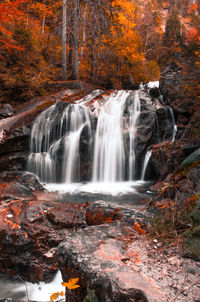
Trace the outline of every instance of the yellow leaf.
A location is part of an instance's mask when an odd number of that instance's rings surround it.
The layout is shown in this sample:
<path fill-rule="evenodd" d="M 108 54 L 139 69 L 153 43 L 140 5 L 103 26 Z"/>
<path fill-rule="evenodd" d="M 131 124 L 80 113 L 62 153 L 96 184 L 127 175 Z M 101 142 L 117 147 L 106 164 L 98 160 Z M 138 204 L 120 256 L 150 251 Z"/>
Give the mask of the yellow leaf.
<path fill-rule="evenodd" d="M 73 279 L 69 279 L 69 281 L 67 282 L 61 282 L 63 283 L 61 284 L 69 289 L 75 289 L 81 286 L 77 284 L 76 284 L 79 280 L 79 278 L 75 278 Z"/>

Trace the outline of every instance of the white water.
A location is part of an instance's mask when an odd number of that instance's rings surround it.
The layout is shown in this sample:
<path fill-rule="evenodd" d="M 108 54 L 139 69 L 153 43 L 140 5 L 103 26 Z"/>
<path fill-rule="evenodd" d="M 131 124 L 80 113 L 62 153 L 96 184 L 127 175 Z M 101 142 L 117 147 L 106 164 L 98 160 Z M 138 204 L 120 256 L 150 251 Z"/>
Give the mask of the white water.
<path fill-rule="evenodd" d="M 151 150 L 147 150 L 144 160 L 143 165 L 141 176 L 141 180 L 144 181 L 146 172 L 150 158 L 151 158 L 152 150 L 150 149 Z"/>
<path fill-rule="evenodd" d="M 63 182 L 68 184 L 71 183 L 80 177 L 80 154 L 79 149 L 80 137 L 83 129 L 86 125 L 91 137 L 91 117 L 90 112 L 87 107 L 81 105 L 75 104 L 72 111 L 70 107 L 68 107 L 65 113 L 65 118 L 68 122 L 70 116 L 70 122 L 68 135 L 66 135 L 65 140 L 64 156 L 63 169 Z"/>
<path fill-rule="evenodd" d="M 135 146 L 136 128 L 137 123 L 140 113 L 140 104 L 139 93 L 137 90 L 135 94 L 135 99 L 133 104 L 133 108 L 132 106 L 129 107 L 130 121 L 130 127 L 129 136 L 130 140 L 129 155 L 129 180 L 133 180 L 134 179 L 135 163 L 136 158 L 135 157 Z"/>
<path fill-rule="evenodd" d="M 176 126 L 175 121 L 173 111 L 170 107 L 168 107 L 169 109 L 170 114 L 173 125 L 172 141 L 173 143 L 175 140 L 175 138 L 177 130 L 177 124 Z"/>
<path fill-rule="evenodd" d="M 95 182 L 81 183 L 61 184 L 51 183 L 45 184 L 45 187 L 48 191 L 53 192 L 57 191 L 61 193 L 79 194 L 84 193 L 100 193 L 112 195 L 114 196 L 133 192 L 137 191 L 134 189 L 143 185 L 144 184 L 140 181 L 124 181 L 120 182 Z"/>
<path fill-rule="evenodd" d="M 148 82 L 147 86 L 149 87 L 147 88 L 159 88 L 159 81 L 150 81 L 152 82 Z"/>
<path fill-rule="evenodd" d="M 41 114 L 34 123 L 31 135 L 31 148 L 28 163 L 28 169 L 39 176 L 42 181 L 46 183 L 63 183 L 70 192 L 75 183 L 76 190 L 85 190 L 95 188 L 96 191 L 101 192 L 103 187 L 105 192 L 110 185 L 110 191 L 120 192 L 121 190 L 116 190 L 115 185 L 124 182 L 128 183 L 133 182 L 136 176 L 136 143 L 137 131 L 141 108 L 140 99 L 140 90 L 134 91 L 116 91 L 108 96 L 93 100 L 103 92 L 99 90 L 93 92 L 89 95 L 73 104 L 58 103 L 52 106 Z M 166 119 L 167 139 L 170 135 L 170 131 L 173 127 L 172 141 L 174 141 L 176 133 L 176 127 L 173 112 L 170 107 L 166 107 Z M 144 179 L 150 156 L 147 152 L 143 165 L 143 170 L 140 175 Z M 83 186 L 79 184 L 85 179 L 81 176 L 82 166 L 86 171 L 88 184 Z M 150 82 L 147 88 L 158 87 L 158 82 Z M 159 136 L 159 126 L 157 122 L 157 136 Z M 164 141 L 162 137 L 156 141 Z M 84 165 L 86 159 L 86 169 Z"/>
<path fill-rule="evenodd" d="M 95 138 L 94 158 L 93 165 L 93 173 L 92 182 L 113 182 L 120 181 L 124 180 L 125 156 L 124 144 L 122 128 L 122 117 L 126 100 L 129 93 L 125 91 L 120 91 L 112 94 L 109 99 L 104 106 L 102 106 L 99 114 Z"/>
<path fill-rule="evenodd" d="M 28 292 L 28 296 L 29 300 L 38 301 L 50 301 L 50 296 L 54 293 L 59 292 L 63 292 L 63 293 L 65 297 L 65 288 L 61 283 L 63 282 L 62 277 L 60 271 L 56 274 L 56 275 L 53 281 L 49 283 L 41 282 L 38 283 L 40 284 L 34 284 L 27 282 L 26 284 Z M 60 298 L 60 299 L 64 297 L 62 296 L 58 297 Z"/>

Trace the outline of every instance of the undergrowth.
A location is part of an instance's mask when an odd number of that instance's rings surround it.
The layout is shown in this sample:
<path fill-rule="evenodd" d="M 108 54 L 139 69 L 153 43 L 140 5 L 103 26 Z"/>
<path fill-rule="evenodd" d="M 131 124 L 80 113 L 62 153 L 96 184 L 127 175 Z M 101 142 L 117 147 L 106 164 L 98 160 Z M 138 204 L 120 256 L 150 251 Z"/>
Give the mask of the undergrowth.
<path fill-rule="evenodd" d="M 164 242 L 168 241 L 168 242 L 172 241 L 176 242 L 181 240 L 185 231 L 191 231 L 196 224 L 194 220 L 193 213 L 194 208 L 196 203 L 199 198 L 199 194 L 194 194 L 189 197 L 185 199 L 175 200 L 162 198 L 160 202 L 155 201 L 154 206 L 153 212 L 154 212 L 153 216 L 150 220 L 150 235 L 156 238 L 160 241 Z"/>

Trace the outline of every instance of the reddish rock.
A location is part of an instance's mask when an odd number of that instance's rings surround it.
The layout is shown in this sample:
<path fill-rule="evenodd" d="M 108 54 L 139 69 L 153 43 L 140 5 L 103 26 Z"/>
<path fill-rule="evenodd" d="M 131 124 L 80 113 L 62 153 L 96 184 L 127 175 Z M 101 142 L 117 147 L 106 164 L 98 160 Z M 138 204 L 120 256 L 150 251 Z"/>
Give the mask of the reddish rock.
<path fill-rule="evenodd" d="M 99 207 L 100 208 L 93 207 L 91 207 L 87 209 L 86 215 L 86 219 L 87 225 L 97 225 L 107 223 L 111 223 L 116 220 L 122 220 L 123 218 L 123 213 L 121 209 L 122 208 L 116 208 L 113 210 L 109 210 L 103 209 Z"/>
<path fill-rule="evenodd" d="M 154 280 L 145 275 L 138 272 L 135 267 L 136 263 L 140 262 L 140 254 L 129 248 L 130 242 L 134 240 L 134 236 L 135 232 L 132 227 L 127 227 L 121 222 L 117 222 L 112 224 L 107 224 L 90 227 L 69 233 L 67 238 L 59 245 L 58 254 L 59 265 L 64 279 L 66 281 L 71 278 L 79 278 L 79 282 L 80 288 L 66 292 L 66 302 L 82 302 L 87 294 L 88 290 L 94 290 L 99 302 L 143 301 L 144 302 L 150 301 L 161 302 L 167 301 L 167 297 L 162 292 L 159 288 L 158 284 L 155 284 Z"/>
<path fill-rule="evenodd" d="M 74 204 L 62 203 L 56 207 L 49 209 L 46 215 L 47 215 L 48 220 L 55 226 L 55 228 L 61 229 L 65 228 L 82 227 L 86 226 L 85 215 L 85 213 L 87 205 L 85 204 Z"/>

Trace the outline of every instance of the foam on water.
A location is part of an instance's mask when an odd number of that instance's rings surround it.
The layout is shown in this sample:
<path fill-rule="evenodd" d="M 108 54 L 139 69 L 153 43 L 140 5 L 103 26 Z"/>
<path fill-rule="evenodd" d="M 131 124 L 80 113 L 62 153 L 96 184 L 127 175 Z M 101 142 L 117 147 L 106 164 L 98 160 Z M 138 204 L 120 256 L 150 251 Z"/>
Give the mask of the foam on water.
<path fill-rule="evenodd" d="M 148 87 L 149 88 L 159 88 L 159 81 L 151 81 L 150 82 L 149 81 L 147 85 Z"/>
<path fill-rule="evenodd" d="M 59 184 L 51 183 L 45 184 L 45 187 L 48 191 L 53 192 L 57 191 L 61 193 L 68 193 L 72 194 L 85 193 L 100 193 L 107 194 L 115 196 L 123 194 L 132 193 L 136 193 L 137 191 L 137 187 L 143 186 L 145 182 L 139 181 L 129 181 L 125 182 L 99 182 L 79 183 L 63 184 Z"/>

